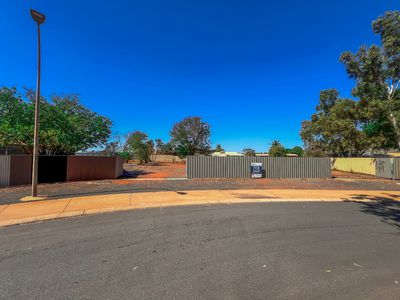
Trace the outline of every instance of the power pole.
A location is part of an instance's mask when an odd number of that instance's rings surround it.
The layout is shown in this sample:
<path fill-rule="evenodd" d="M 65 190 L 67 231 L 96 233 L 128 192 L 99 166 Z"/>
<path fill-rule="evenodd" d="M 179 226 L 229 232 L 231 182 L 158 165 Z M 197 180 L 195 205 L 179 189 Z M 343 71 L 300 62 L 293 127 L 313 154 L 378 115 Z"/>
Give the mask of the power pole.
<path fill-rule="evenodd" d="M 34 131 L 34 146 L 33 150 L 32 173 L 32 197 L 37 197 L 38 172 L 38 164 L 39 128 L 40 96 L 40 89 L 41 67 L 41 54 L 40 31 L 40 25 L 44 23 L 45 19 L 44 15 L 32 9 L 30 11 L 32 17 L 37 24 L 37 37 L 38 35 L 37 44 L 37 82 L 36 87 L 35 108 Z"/>

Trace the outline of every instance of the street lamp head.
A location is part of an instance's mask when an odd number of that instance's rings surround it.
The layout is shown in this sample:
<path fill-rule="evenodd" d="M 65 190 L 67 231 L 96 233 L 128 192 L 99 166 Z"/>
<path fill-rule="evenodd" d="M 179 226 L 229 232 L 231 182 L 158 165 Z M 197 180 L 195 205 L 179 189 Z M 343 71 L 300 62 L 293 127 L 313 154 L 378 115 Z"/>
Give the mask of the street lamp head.
<path fill-rule="evenodd" d="M 37 11 L 36 11 L 32 9 L 30 9 L 30 13 L 35 22 L 39 25 L 43 24 L 45 20 L 45 15 L 42 14 Z"/>

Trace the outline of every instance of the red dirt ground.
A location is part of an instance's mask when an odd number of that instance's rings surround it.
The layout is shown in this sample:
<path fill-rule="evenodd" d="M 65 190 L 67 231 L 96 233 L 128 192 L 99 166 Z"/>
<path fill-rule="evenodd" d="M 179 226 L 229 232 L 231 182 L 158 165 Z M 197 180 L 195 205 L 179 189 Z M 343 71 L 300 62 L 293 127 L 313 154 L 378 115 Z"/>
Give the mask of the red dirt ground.
<path fill-rule="evenodd" d="M 127 178 L 152 179 L 182 178 L 186 178 L 186 167 L 185 163 L 155 163 L 151 162 L 143 165 L 134 164 L 134 163 L 125 164 L 124 167 L 126 174 L 125 174 Z M 333 178 L 341 178 L 364 179 L 374 179 L 375 177 L 371 175 L 352 173 L 333 170 L 332 173 Z M 121 180 L 121 183 L 127 181 L 125 180 Z"/>
<path fill-rule="evenodd" d="M 144 165 L 132 164 L 125 164 L 124 169 L 126 172 L 126 177 L 136 178 L 143 179 L 150 179 L 155 178 L 159 179 L 172 178 L 186 178 L 186 165 L 183 163 L 149 163 Z"/>
<path fill-rule="evenodd" d="M 125 179 L 120 180 L 115 180 L 112 182 L 119 184 L 125 184 L 130 181 L 126 180 L 127 179 L 157 179 L 180 178 L 186 178 L 186 167 L 185 163 L 155 163 L 151 162 L 143 165 L 133 163 L 129 163 L 124 165 L 125 175 Z M 361 179 L 374 179 L 374 176 L 361 174 L 338 171 L 333 170 L 332 173 L 332 178 Z"/>
<path fill-rule="evenodd" d="M 334 170 L 332 170 L 332 177 L 335 178 L 342 178 L 361 179 L 376 179 L 378 178 L 372 175 L 363 174 L 346 172 Z"/>
<path fill-rule="evenodd" d="M 100 193 L 120 193 L 126 191 L 132 192 L 161 191 L 200 190 L 218 189 L 222 190 L 257 189 L 327 189 L 331 190 L 335 189 L 344 190 L 380 190 L 395 191 L 400 190 L 400 181 L 376 178 L 366 175 L 355 174 L 335 171 L 332 179 L 254 179 L 199 179 L 167 180 L 171 178 L 186 178 L 186 168 L 185 164 L 179 163 L 150 163 L 145 165 L 129 164 L 124 165 L 126 179 L 85 181 L 79 182 L 69 182 L 39 185 L 39 193 L 42 195 L 62 197 L 67 197 L 70 195 L 88 195 Z M 0 188 L 0 204 L 18 203 L 19 199 L 30 194 L 30 185 L 3 188 Z"/>

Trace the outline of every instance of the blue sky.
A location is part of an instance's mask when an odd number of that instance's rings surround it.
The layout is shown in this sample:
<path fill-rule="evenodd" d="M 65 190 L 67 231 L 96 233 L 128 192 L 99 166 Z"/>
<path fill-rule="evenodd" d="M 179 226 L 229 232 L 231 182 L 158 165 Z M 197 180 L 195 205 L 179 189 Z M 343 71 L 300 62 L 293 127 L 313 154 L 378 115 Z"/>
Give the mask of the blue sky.
<path fill-rule="evenodd" d="M 28 13 L 30 7 L 45 13 L 48 18 L 42 28 L 42 92 L 46 96 L 56 93 L 76 93 L 81 95 L 82 102 L 91 109 L 112 119 L 114 132 L 124 133 L 135 130 L 142 130 L 152 138 L 168 139 L 172 124 L 188 116 L 200 116 L 212 125 L 212 142 L 222 144 L 226 150 L 239 151 L 247 146 L 260 151 L 266 151 L 271 141 L 278 138 L 286 147 L 301 145 L 299 134 L 301 121 L 310 117 L 317 103 L 320 90 L 335 87 L 339 89 L 342 96 L 349 96 L 353 82 L 348 79 L 343 67 L 338 61 L 340 53 L 346 50 L 356 51 L 360 45 L 379 42 L 371 30 L 371 22 L 386 11 L 400 9 L 399 0 L 334 0 L 326 1 L 206 0 L 170 0 L 114 1 L 1 0 L 0 5 L 2 16 L 0 20 L 0 86 L 35 87 L 36 60 L 36 28 Z"/>

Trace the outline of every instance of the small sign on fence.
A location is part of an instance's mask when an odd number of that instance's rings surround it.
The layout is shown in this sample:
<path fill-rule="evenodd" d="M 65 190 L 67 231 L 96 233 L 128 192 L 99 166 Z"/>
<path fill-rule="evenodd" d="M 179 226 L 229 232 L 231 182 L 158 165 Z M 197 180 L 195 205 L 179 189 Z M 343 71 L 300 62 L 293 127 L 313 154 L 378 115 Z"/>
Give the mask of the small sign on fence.
<path fill-rule="evenodd" d="M 254 178 L 262 178 L 262 171 L 263 173 L 262 163 L 251 163 L 251 177 Z"/>

